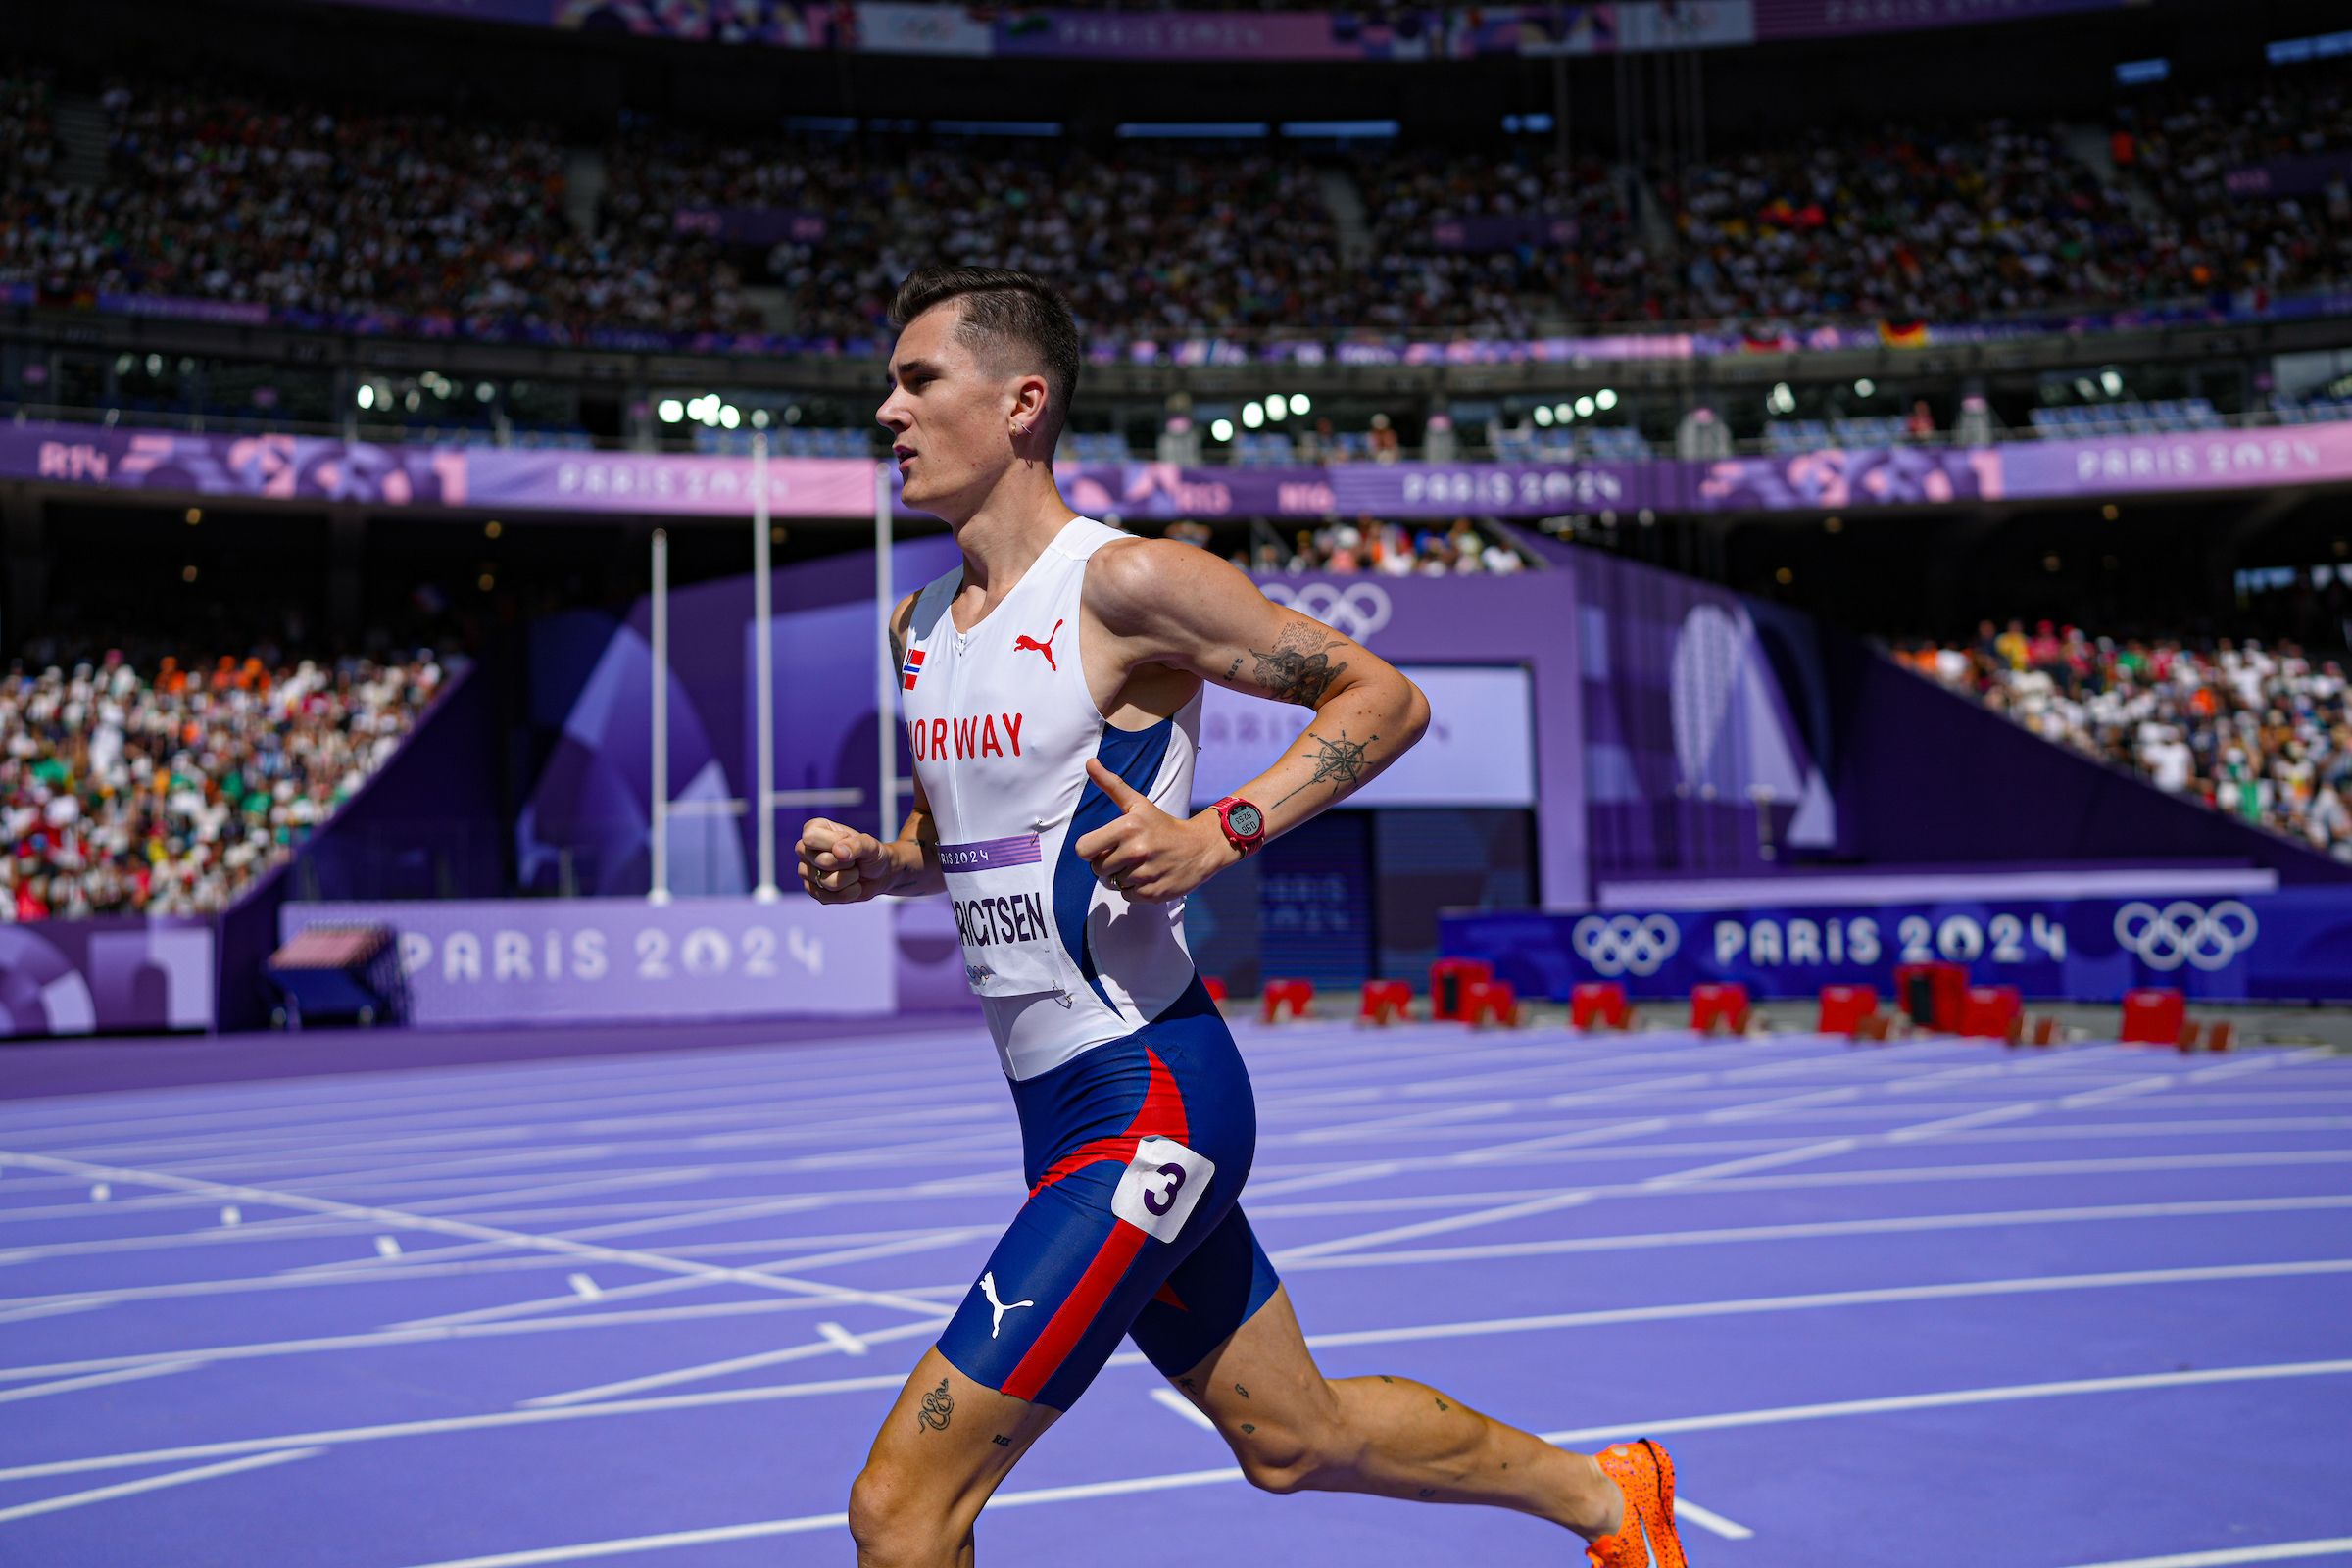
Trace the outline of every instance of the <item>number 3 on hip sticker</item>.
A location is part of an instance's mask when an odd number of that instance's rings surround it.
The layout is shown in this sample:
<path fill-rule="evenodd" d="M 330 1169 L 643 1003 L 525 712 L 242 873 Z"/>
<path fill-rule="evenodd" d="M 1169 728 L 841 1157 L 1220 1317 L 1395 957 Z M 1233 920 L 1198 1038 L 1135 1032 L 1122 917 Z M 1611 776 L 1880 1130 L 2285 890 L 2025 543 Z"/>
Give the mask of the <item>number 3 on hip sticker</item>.
<path fill-rule="evenodd" d="M 1115 1191 L 1111 1204 L 1115 1216 L 1165 1242 L 1174 1242 L 1213 1176 L 1215 1166 L 1208 1158 L 1168 1138 L 1150 1137 L 1142 1140 Z"/>

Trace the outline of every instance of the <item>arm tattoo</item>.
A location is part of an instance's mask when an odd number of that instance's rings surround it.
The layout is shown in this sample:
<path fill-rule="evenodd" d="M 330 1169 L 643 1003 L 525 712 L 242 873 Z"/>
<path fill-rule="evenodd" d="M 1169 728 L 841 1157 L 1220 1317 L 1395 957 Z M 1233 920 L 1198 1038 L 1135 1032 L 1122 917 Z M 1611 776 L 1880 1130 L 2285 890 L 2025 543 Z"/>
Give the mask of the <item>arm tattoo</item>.
<path fill-rule="evenodd" d="M 1307 738 L 1314 740 L 1319 748 L 1311 776 L 1274 804 L 1279 806 L 1299 792 L 1317 783 L 1333 780 L 1335 796 L 1355 785 L 1368 767 L 1366 753 L 1368 746 L 1380 738 L 1375 734 L 1362 743 L 1350 742 L 1344 728 L 1336 741 L 1308 732 Z"/>
<path fill-rule="evenodd" d="M 949 1427 L 955 1403 L 947 1381 L 944 1377 L 938 1388 L 924 1395 L 918 1420 L 922 1428 L 944 1431 Z"/>
<path fill-rule="evenodd" d="M 1250 650 L 1256 662 L 1254 677 L 1273 699 L 1315 708 L 1347 666 L 1344 661 L 1334 663 L 1328 650 L 1341 639 L 1310 623 L 1296 623 L 1284 629 L 1272 651 Z"/>

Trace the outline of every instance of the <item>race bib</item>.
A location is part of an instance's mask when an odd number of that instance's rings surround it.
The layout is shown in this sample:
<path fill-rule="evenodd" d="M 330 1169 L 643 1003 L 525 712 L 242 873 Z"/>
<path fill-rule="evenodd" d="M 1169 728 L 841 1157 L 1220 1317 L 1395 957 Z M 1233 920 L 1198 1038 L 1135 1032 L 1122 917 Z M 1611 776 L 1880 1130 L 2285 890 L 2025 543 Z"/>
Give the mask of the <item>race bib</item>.
<path fill-rule="evenodd" d="M 940 847 L 940 858 L 960 940 L 968 983 L 974 993 L 995 998 L 1063 990 L 1070 963 L 1052 919 L 1052 888 L 1037 836 L 1029 835 Z"/>
<path fill-rule="evenodd" d="M 1143 1138 L 1114 1193 L 1111 1205 L 1114 1215 L 1162 1241 L 1174 1242 L 1213 1177 L 1214 1162 L 1173 1140 L 1157 1137 Z"/>

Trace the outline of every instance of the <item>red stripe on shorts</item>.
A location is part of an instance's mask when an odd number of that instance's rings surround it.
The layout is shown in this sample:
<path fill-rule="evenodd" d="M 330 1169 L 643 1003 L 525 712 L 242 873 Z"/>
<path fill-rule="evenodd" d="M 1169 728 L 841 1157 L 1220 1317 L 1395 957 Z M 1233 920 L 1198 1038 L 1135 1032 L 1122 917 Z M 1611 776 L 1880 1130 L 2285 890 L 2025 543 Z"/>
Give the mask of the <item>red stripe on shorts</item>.
<path fill-rule="evenodd" d="M 1189 1138 L 1189 1123 L 1181 1091 L 1162 1059 L 1147 1048 L 1149 1075 L 1146 1098 L 1123 1134 L 1089 1141 L 1055 1161 L 1030 1190 L 1031 1197 L 1090 1164 L 1105 1160 L 1128 1161 L 1133 1158 L 1142 1138 L 1156 1136 L 1183 1143 Z"/>
<path fill-rule="evenodd" d="M 1032 1400 L 1076 1347 L 1145 1242 L 1148 1233 L 1126 1221 L 1114 1219 L 1112 1230 L 1082 1276 L 1003 1386 L 1002 1392 L 1024 1400 Z"/>

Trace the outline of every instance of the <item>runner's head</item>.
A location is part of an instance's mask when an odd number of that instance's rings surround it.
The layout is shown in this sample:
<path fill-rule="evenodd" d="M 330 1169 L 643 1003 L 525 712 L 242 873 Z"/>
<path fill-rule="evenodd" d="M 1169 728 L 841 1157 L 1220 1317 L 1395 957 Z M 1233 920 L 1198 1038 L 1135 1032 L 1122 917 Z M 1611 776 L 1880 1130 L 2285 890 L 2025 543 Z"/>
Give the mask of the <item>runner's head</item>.
<path fill-rule="evenodd" d="M 889 366 L 892 390 L 877 412 L 878 420 L 892 431 L 907 503 L 957 523 L 980 507 L 1005 472 L 1024 461 L 1050 466 L 1077 382 L 1082 358 L 1079 334 L 1065 302 L 1046 284 L 1029 274 L 1002 269 L 925 266 L 908 275 L 895 296 L 889 319 L 901 332 Z"/>

